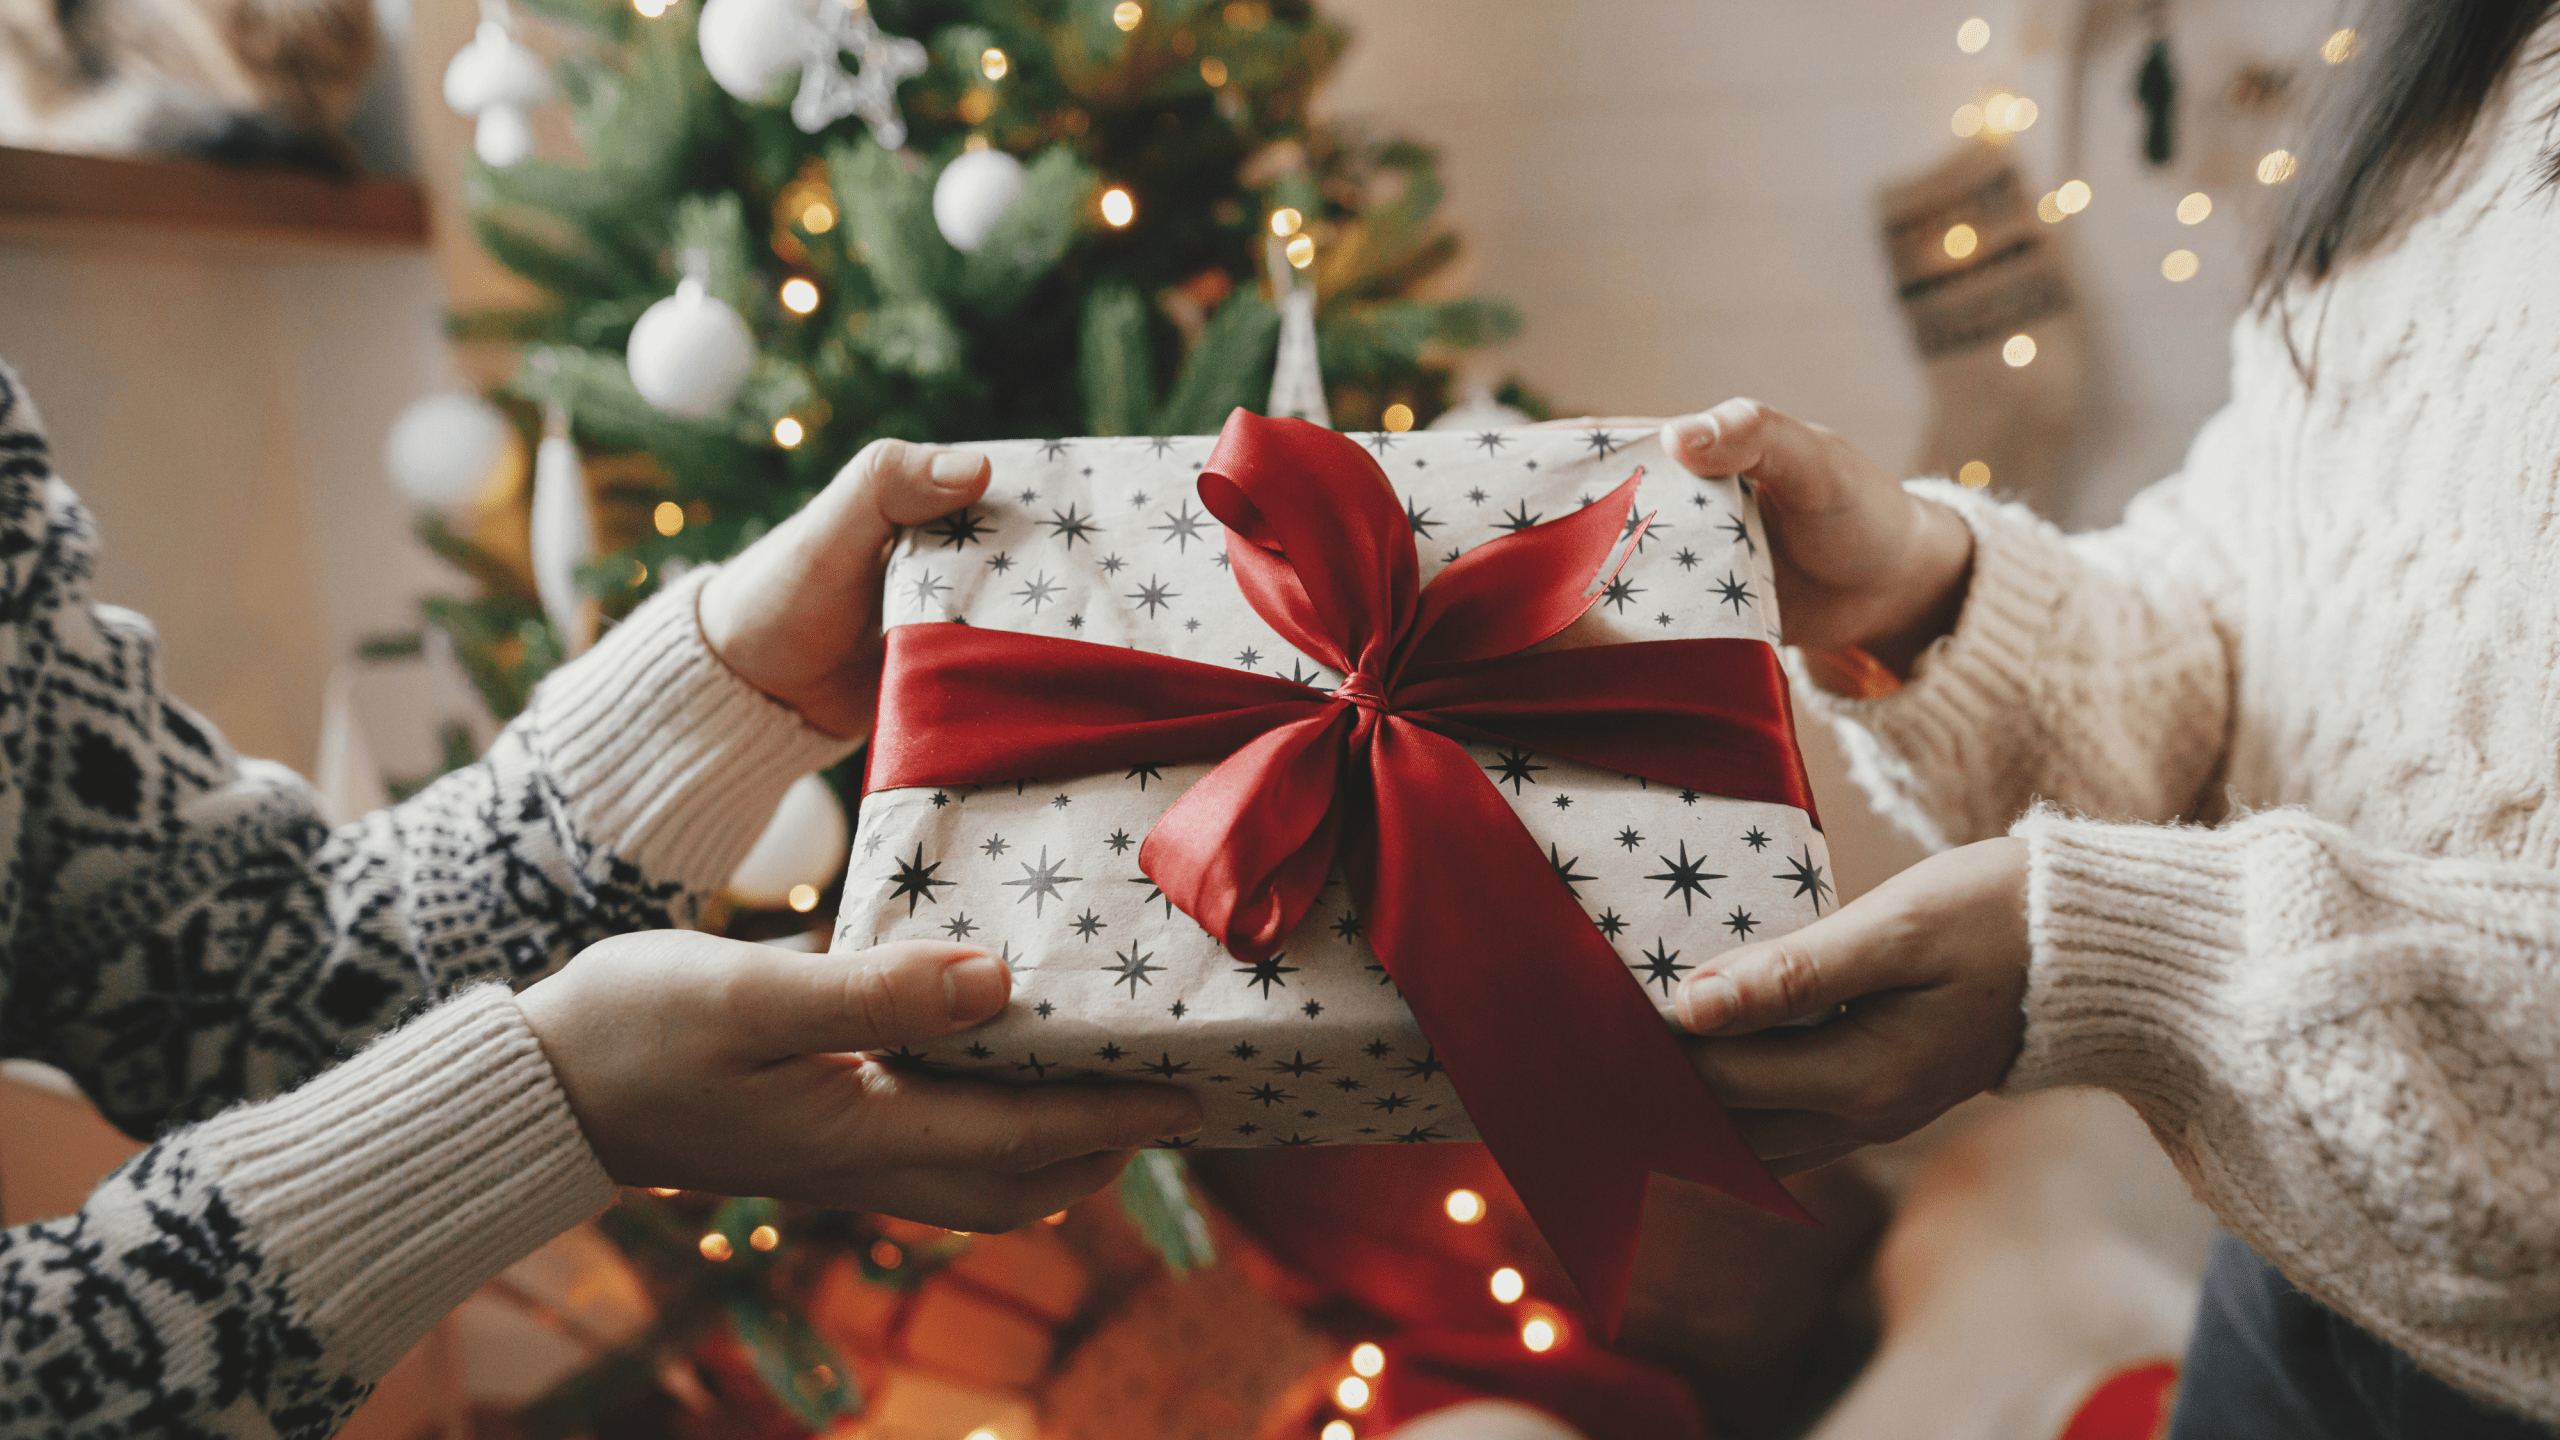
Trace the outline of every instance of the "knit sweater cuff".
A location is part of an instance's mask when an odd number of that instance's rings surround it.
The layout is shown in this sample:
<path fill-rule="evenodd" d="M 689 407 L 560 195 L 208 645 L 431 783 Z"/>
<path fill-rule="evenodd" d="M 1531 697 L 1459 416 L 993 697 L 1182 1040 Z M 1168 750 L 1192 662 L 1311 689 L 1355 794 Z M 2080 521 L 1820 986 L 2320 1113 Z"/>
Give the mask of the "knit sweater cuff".
<path fill-rule="evenodd" d="M 746 684 L 707 646 L 697 618 L 698 597 L 712 570 L 695 570 L 634 611 L 587 654 L 546 681 L 531 706 L 537 745 L 586 840 L 634 864 L 653 881 L 676 883 L 692 894 L 718 889 L 752 845 L 793 780 L 844 759 L 861 743 L 816 731 L 790 709 Z"/>
<path fill-rule="evenodd" d="M 492 985 L 455 996 L 294 1092 L 217 1116 L 189 1137 L 256 1247 L 289 1288 L 300 1312 L 347 1372 L 369 1382 L 381 1376 L 442 1317 L 490 1277 L 613 1200 L 617 1190 L 589 1147 L 538 1041 L 506 988 Z"/>
<path fill-rule="evenodd" d="M 1908 482 L 1910 492 L 1952 509 L 1973 530 L 1973 557 L 1967 594 L 1954 629 L 1924 653 L 1907 683 L 1888 696 L 1855 700 L 1823 689 L 1798 670 L 1798 690 L 1814 712 L 1868 729 L 1885 751 L 1919 774 L 1962 774 L 1979 769 L 1981 757 L 2007 748 L 2007 738 L 2032 713 L 2037 657 L 2075 565 L 2056 537 L 1972 491 L 1934 479 Z"/>
<path fill-rule="evenodd" d="M 2030 844 L 2028 901 L 2031 954 L 2022 1049 L 2000 1088 L 2009 1095 L 2074 1084 L 2111 1089 L 2144 1108 L 2185 1115 L 2198 1114 L 2203 1098 L 2201 1063 L 2213 1037 L 2233 1032 L 2228 981 L 2245 947 L 2245 837 L 2224 830 L 2092 822 L 2039 807 L 2011 830 Z"/>

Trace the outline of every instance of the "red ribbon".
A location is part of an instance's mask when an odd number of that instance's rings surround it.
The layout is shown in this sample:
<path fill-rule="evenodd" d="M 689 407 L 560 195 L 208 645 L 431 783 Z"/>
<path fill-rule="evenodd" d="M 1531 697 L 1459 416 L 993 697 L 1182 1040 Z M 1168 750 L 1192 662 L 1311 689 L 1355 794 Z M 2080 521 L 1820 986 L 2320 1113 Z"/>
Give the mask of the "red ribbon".
<path fill-rule="evenodd" d="M 1271 955 L 1309 909 L 1338 857 L 1370 943 L 1444 1065 L 1478 1130 L 1605 1331 L 1613 1333 L 1629 1279 L 1648 1170 L 1662 1170 L 1795 1219 L 1804 1213 L 1753 1155 L 1641 989 L 1471 755 L 1450 736 L 1538 751 L 1671 785 L 1815 811 L 1776 654 L 1757 640 L 1691 639 L 1529 652 L 1596 604 L 1642 472 L 1592 506 L 1477 546 L 1423 588 L 1409 526 L 1381 469 L 1360 445 L 1326 428 L 1235 411 L 1199 479 L 1199 499 L 1227 528 L 1231 570 L 1250 605 L 1294 647 L 1349 678 L 1329 696 L 1282 678 L 1102 645 L 946 623 L 892 628 L 867 789 L 955 785 L 1226 757 L 1163 815 L 1140 849 L 1141 868 L 1170 900 L 1248 963 Z"/>

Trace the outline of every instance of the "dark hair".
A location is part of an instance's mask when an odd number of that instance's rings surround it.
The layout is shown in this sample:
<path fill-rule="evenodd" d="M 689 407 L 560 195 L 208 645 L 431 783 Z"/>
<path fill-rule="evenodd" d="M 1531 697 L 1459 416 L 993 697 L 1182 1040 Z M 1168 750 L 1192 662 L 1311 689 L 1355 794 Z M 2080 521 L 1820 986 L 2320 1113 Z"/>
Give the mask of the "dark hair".
<path fill-rule="evenodd" d="M 2301 149 L 2299 183 L 2287 194 L 2257 276 L 2259 303 L 2271 306 L 2296 276 L 2318 282 L 2347 260 L 2381 243 L 2444 176 L 2464 145 L 2490 93 L 2527 38 L 2560 0 L 2370 0 L 2358 29 L 2358 53 L 2327 98 Z"/>

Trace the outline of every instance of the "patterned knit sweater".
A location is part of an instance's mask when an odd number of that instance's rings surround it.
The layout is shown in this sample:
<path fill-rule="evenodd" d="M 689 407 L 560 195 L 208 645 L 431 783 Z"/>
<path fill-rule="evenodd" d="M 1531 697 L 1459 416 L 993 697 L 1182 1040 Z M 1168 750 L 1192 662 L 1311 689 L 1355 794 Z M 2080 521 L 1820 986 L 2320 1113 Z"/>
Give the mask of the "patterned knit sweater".
<path fill-rule="evenodd" d="M 255 1429 L 258 1412 L 287 1440 L 328 1434 L 428 1327 L 477 1285 L 614 1196 L 512 994 L 604 934 L 681 922 L 742 856 L 790 781 L 847 751 L 742 683 L 705 648 L 693 616 L 697 578 L 646 604 L 590 654 L 553 677 L 483 759 L 403 804 L 332 831 L 290 770 L 235 756 L 213 729 L 162 690 L 148 622 L 87 598 L 95 532 L 52 468 L 37 414 L 12 371 L 0 368 L 0 1049 L 67 1070 L 117 1125 L 155 1143 L 109 1177 L 76 1215 L 0 1231 L 0 1435 L 39 1437 L 193 1436 Z"/>
<path fill-rule="evenodd" d="M 2129 1098 L 2220 1220 L 2309 1291 L 2460 1385 L 2548 1422 L 2560 1421 L 2560 201 L 2542 178 L 2560 66 L 2538 59 L 2511 75 L 2437 203 L 2395 246 L 2292 298 L 2292 335 L 2315 380 L 2305 384 L 2277 320 L 2246 319 L 2235 329 L 2231 402 L 2197 437 L 2182 472 L 2140 496 L 2117 529 L 2073 538 L 1942 482 L 1914 485 L 1971 522 L 1977 558 L 1961 621 L 1897 694 L 1860 702 L 1819 695 L 1880 808 L 1939 845 L 2011 832 L 2030 840 L 2031 965 L 2024 1046 L 2005 1088 L 2099 1085 Z"/>

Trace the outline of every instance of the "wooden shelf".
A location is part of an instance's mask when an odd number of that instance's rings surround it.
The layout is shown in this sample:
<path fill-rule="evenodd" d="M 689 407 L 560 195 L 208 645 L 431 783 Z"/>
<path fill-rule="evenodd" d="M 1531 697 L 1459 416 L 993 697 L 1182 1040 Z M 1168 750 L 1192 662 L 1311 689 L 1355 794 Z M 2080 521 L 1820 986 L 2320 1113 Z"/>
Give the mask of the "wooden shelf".
<path fill-rule="evenodd" d="M 406 180 L 372 178 L 344 181 L 287 171 L 232 168 L 199 161 L 90 156 L 0 147 L 0 222 L 13 228 L 90 229 L 175 233 L 192 232 L 308 244 L 422 247 L 428 238 L 426 202 L 417 184 Z"/>

